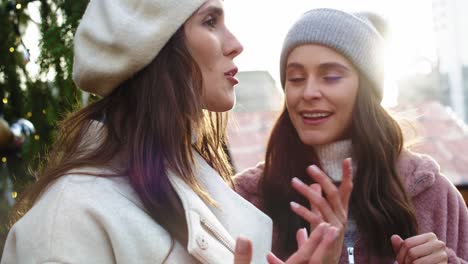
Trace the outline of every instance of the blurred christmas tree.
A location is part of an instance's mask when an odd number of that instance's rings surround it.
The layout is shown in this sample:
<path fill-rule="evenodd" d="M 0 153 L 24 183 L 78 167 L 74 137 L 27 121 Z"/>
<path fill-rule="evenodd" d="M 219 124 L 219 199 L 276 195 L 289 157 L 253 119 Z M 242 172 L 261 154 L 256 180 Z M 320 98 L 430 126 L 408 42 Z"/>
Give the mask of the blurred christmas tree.
<path fill-rule="evenodd" d="M 37 1 L 19 0 L 0 0 L 0 120 L 4 119 L 3 125 L 0 129 L 0 245 L 2 249 L 7 230 L 7 223 L 8 211 L 15 198 L 24 188 L 28 184 L 34 180 L 34 174 L 38 165 L 40 156 L 44 154 L 52 140 L 56 122 L 66 113 L 81 104 L 82 96 L 74 84 L 71 77 L 73 60 L 72 47 L 73 36 L 79 21 L 89 0 L 41 0 Z M 28 120 L 35 126 L 34 134 L 27 135 L 27 131 L 15 131 L 23 134 L 23 141 L 10 142 L 12 137 L 12 124 L 28 124 L 24 119 Z M 29 37 L 25 30 L 36 27 L 38 33 L 38 47 L 28 47 L 24 42 Z M 37 50 L 38 56 L 32 60 L 30 55 L 33 50 Z M 16 128 L 21 130 L 21 125 Z"/>

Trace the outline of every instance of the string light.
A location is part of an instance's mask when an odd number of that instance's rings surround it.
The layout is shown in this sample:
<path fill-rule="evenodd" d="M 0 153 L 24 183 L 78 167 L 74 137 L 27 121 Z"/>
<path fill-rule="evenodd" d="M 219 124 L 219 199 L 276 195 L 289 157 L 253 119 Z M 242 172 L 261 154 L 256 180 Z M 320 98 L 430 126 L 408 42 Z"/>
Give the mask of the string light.
<path fill-rule="evenodd" d="M 32 112 L 29 112 L 26 114 L 27 118 L 31 118 L 32 116 Z"/>
<path fill-rule="evenodd" d="M 11 195 L 13 199 L 16 199 L 18 194 L 16 193 L 18 192 L 12 192 Z"/>
<path fill-rule="evenodd" d="M 40 136 L 39 135 L 35 135 L 34 138 L 37 142 L 40 138 Z"/>
<path fill-rule="evenodd" d="M 44 108 L 42 111 L 43 114 L 46 114 L 46 110 Z"/>
<path fill-rule="evenodd" d="M 19 10 L 22 8 L 22 5 L 18 3 L 16 6 L 16 9 Z"/>
<path fill-rule="evenodd" d="M 8 99 L 7 98 L 3 98 L 2 101 L 5 105 L 6 104 L 8 103 Z"/>
<path fill-rule="evenodd" d="M 14 47 L 10 47 L 9 49 L 10 53 L 12 53 L 16 50 L 15 49 Z"/>
<path fill-rule="evenodd" d="M 7 162 L 7 158 L 6 157 L 2 157 L 1 161 L 3 162 L 1 163 L 6 163 Z"/>

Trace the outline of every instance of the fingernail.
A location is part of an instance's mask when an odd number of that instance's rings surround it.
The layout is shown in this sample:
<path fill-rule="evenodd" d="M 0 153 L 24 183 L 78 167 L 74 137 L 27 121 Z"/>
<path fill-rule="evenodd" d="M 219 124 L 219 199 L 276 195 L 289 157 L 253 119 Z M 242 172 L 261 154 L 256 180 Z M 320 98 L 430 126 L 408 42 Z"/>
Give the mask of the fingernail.
<path fill-rule="evenodd" d="M 325 231 L 329 228 L 329 224 L 325 222 L 320 223 L 317 227 L 319 227 L 323 229 Z"/>
<path fill-rule="evenodd" d="M 334 227 L 332 227 L 328 229 L 327 234 L 331 239 L 336 239 L 338 236 L 338 230 Z"/>
<path fill-rule="evenodd" d="M 293 209 L 298 209 L 300 207 L 299 204 L 293 201 L 292 202 L 291 200 L 290 205 Z"/>
<path fill-rule="evenodd" d="M 239 253 L 240 254 L 247 254 L 248 252 L 248 240 L 246 238 L 239 236 L 237 239 L 236 244 L 235 251 Z"/>
<path fill-rule="evenodd" d="M 299 184 L 303 184 L 303 182 L 299 179 L 296 177 L 295 176 L 292 180 L 292 182 L 301 185 Z"/>
<path fill-rule="evenodd" d="M 316 173 L 320 173 L 320 172 L 319 168 L 315 165 L 311 165 L 310 167 L 313 172 Z"/>

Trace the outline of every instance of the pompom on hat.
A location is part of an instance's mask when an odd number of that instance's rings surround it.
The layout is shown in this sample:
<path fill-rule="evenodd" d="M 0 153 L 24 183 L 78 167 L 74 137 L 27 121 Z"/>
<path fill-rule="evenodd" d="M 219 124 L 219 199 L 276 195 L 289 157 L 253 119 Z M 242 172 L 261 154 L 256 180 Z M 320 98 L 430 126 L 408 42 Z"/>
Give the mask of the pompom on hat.
<path fill-rule="evenodd" d="M 206 0 L 91 0 L 77 29 L 74 41 L 74 51 L 73 80 L 80 89 L 98 95 L 107 96 L 120 84 L 131 77 L 151 62 L 173 35 L 198 8 L 203 5 Z"/>
<path fill-rule="evenodd" d="M 317 44 L 329 47 L 346 57 L 375 87 L 380 100 L 382 100 L 384 80 L 384 60 L 385 42 L 384 38 L 388 31 L 387 22 L 381 17 L 372 13 L 350 13 L 335 9 L 321 8 L 311 10 L 305 13 L 292 27 L 289 31 L 285 39 L 282 50 L 280 60 L 280 71 L 281 83 L 284 89 L 285 81 L 285 74 L 287 59 L 291 51 L 295 48 L 301 45 L 312 44 Z"/>

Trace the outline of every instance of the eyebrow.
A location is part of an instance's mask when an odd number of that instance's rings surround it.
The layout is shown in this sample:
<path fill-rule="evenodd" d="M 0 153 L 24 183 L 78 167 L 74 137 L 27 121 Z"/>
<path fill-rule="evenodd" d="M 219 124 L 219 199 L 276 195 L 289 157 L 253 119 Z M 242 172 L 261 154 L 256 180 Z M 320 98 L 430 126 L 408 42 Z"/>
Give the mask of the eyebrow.
<path fill-rule="evenodd" d="M 224 10 L 220 7 L 216 6 L 208 6 L 199 12 L 198 14 L 202 16 L 209 14 L 214 14 L 218 16 L 222 16 L 224 14 Z"/>
<path fill-rule="evenodd" d="M 328 63 L 324 63 L 319 65 L 319 68 L 325 70 L 329 69 L 338 68 L 347 72 L 351 72 L 350 71 L 349 67 L 346 66 L 340 63 L 334 62 L 330 62 Z"/>
<path fill-rule="evenodd" d="M 304 66 L 302 64 L 294 62 L 290 62 L 292 63 L 288 63 L 286 67 L 286 71 L 287 70 L 291 68 L 304 69 Z"/>
<path fill-rule="evenodd" d="M 325 63 L 319 64 L 318 68 L 322 70 L 337 68 L 341 69 L 347 72 L 350 72 L 350 69 L 346 66 L 342 64 L 334 62 L 327 62 L 329 63 Z M 303 64 L 293 62 L 290 63 L 289 62 L 286 68 L 287 70 L 291 68 L 303 69 L 305 68 Z"/>

